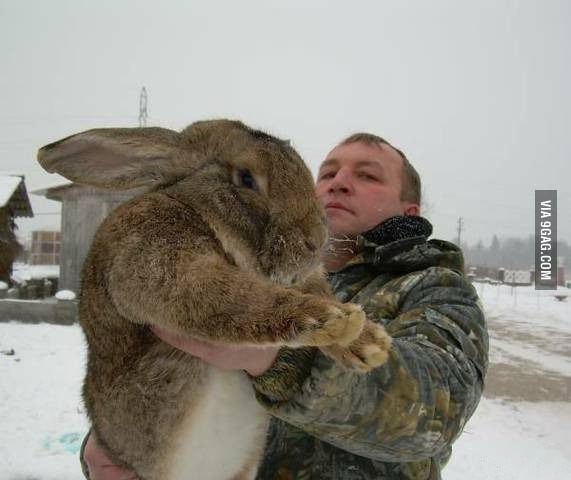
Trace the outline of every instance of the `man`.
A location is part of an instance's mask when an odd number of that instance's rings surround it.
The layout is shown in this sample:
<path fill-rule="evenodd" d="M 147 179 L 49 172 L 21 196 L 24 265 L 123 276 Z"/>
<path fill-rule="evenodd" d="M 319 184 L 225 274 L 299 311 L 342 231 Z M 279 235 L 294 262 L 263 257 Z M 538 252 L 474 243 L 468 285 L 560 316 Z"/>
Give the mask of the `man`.
<path fill-rule="evenodd" d="M 366 375 L 348 371 L 314 349 L 289 350 L 219 347 L 195 340 L 183 339 L 163 331 L 155 332 L 165 341 L 221 368 L 245 370 L 249 373 L 258 399 L 273 416 L 264 457 L 257 480 L 308 479 L 385 479 L 432 480 L 441 478 L 440 472 L 449 457 L 452 444 L 478 404 L 487 367 L 488 339 L 484 316 L 476 293 L 463 276 L 463 255 L 454 244 L 438 240 L 427 240 L 432 230 L 430 223 L 420 216 L 421 184 L 419 176 L 402 152 L 375 135 L 361 133 L 350 136 L 330 152 L 319 170 L 315 191 L 326 212 L 332 242 L 325 259 L 329 280 L 339 300 L 361 304 L 369 319 L 382 323 L 394 339 L 388 362 Z M 84 452 L 93 480 L 135 478 L 111 464 L 90 436 Z"/>

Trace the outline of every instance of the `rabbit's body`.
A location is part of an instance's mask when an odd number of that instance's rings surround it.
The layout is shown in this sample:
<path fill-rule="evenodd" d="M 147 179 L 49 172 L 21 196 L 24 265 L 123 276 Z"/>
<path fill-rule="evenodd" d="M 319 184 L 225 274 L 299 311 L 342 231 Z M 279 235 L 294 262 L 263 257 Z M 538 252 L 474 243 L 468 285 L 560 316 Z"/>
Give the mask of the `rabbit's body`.
<path fill-rule="evenodd" d="M 137 271 L 141 276 L 135 280 L 145 292 L 129 288 L 126 294 L 132 297 L 134 305 L 139 304 L 138 295 L 150 296 L 175 287 L 174 279 L 164 275 L 176 271 L 177 256 L 155 255 L 155 248 L 184 255 L 190 271 L 194 259 L 201 254 L 223 256 L 224 252 L 209 228 L 195 212 L 159 191 L 147 194 L 121 206 L 104 222 L 98 231 L 84 265 L 80 301 L 80 320 L 88 342 L 88 366 L 84 388 L 84 398 L 95 430 L 110 452 L 121 452 L 115 459 L 136 470 L 142 479 L 179 480 L 193 478 L 218 480 L 233 479 L 237 473 L 243 471 L 245 480 L 255 473 L 255 465 L 262 448 L 268 419 L 261 406 L 256 402 L 250 381 L 242 371 L 222 371 L 167 345 L 150 332 L 142 315 L 157 317 L 161 313 L 143 309 L 117 311 L 117 301 L 107 287 L 110 281 L 103 279 L 113 271 L 111 264 L 124 261 L 131 264 L 131 271 L 120 270 L 130 277 Z M 167 212 L 171 221 L 157 229 L 157 217 L 139 217 L 139 211 Z M 173 263 L 160 265 L 146 261 L 150 257 Z M 132 239 L 127 247 L 124 243 L 125 237 Z M 119 277 L 117 283 L 130 281 Z M 136 321 L 125 322 L 126 317 Z"/>
<path fill-rule="evenodd" d="M 243 371 L 223 372 L 160 341 L 148 328 L 153 325 L 214 343 L 236 345 L 332 346 L 329 353 L 348 365 L 365 371 L 385 361 L 389 342 L 382 327 L 365 322 L 360 306 L 339 304 L 329 296 L 318 264 L 326 238 L 324 215 L 314 195 L 311 174 L 297 153 L 282 141 L 237 122 L 224 120 L 195 123 L 180 133 L 162 129 L 97 129 L 72 136 L 41 149 L 38 158 L 44 167 L 80 183 L 123 189 L 146 185 L 152 190 L 115 209 L 99 228 L 83 267 L 79 317 L 88 343 L 88 363 L 83 393 L 87 411 L 99 441 L 114 461 L 135 471 L 141 480 L 244 480 L 253 478 L 264 443 L 266 418 Z"/>

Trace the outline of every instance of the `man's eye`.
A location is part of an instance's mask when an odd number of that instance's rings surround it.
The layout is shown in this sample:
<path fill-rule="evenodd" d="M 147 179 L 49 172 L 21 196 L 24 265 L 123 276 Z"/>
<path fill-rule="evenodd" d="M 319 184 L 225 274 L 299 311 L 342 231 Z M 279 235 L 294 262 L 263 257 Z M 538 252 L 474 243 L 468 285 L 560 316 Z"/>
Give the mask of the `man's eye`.
<path fill-rule="evenodd" d="M 363 172 L 359 174 L 359 177 L 368 180 L 378 181 L 378 179 L 376 176 L 369 174 L 365 172 Z"/>
<path fill-rule="evenodd" d="M 253 190 L 258 191 L 258 186 L 253 176 L 249 170 L 237 170 L 235 176 L 235 182 L 237 186 Z"/>
<path fill-rule="evenodd" d="M 332 178 L 336 175 L 335 174 L 334 172 L 327 172 L 320 175 L 319 174 L 318 180 L 323 180 Z"/>

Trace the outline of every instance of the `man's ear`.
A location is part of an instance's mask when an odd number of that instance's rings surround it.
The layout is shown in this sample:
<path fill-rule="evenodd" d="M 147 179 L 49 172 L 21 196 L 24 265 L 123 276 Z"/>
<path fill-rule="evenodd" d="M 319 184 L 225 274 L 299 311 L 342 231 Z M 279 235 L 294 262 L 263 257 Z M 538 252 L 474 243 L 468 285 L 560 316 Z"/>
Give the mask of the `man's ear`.
<path fill-rule="evenodd" d="M 416 216 L 420 215 L 420 207 L 418 204 L 414 203 L 410 203 L 405 207 L 404 214 L 406 216 Z"/>
<path fill-rule="evenodd" d="M 115 189 L 125 189 L 164 182 L 171 176 L 177 173 L 177 158 L 180 151 L 180 134 L 170 130 L 152 127 L 154 128 L 128 128 L 94 129 L 68 137 L 41 148 L 38 153 L 38 161 L 47 172 L 57 173 L 75 182 L 100 187 Z"/>

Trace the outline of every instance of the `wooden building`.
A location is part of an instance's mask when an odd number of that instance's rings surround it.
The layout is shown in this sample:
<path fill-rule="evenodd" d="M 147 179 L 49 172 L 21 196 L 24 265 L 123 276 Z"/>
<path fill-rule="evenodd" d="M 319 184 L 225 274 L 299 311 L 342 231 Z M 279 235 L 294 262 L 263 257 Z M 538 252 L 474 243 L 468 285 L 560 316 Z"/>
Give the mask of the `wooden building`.
<path fill-rule="evenodd" d="M 33 217 L 33 214 L 28 195 L 25 187 L 24 176 L 20 175 L 0 174 L 0 280 L 9 284 L 13 261 L 21 251 L 21 247 L 17 241 L 15 234 L 15 223 L 14 219 L 17 217 Z"/>
<path fill-rule="evenodd" d="M 59 265 L 60 261 L 61 236 L 59 231 L 32 231 L 32 237 L 29 261 L 30 265 Z"/>
<path fill-rule="evenodd" d="M 59 290 L 67 289 L 75 292 L 79 292 L 81 269 L 95 233 L 100 224 L 114 208 L 136 195 L 141 190 L 133 190 L 117 192 L 71 183 L 36 191 L 32 193 L 62 202 L 61 229 L 61 248 L 59 260 L 60 267 Z"/>

